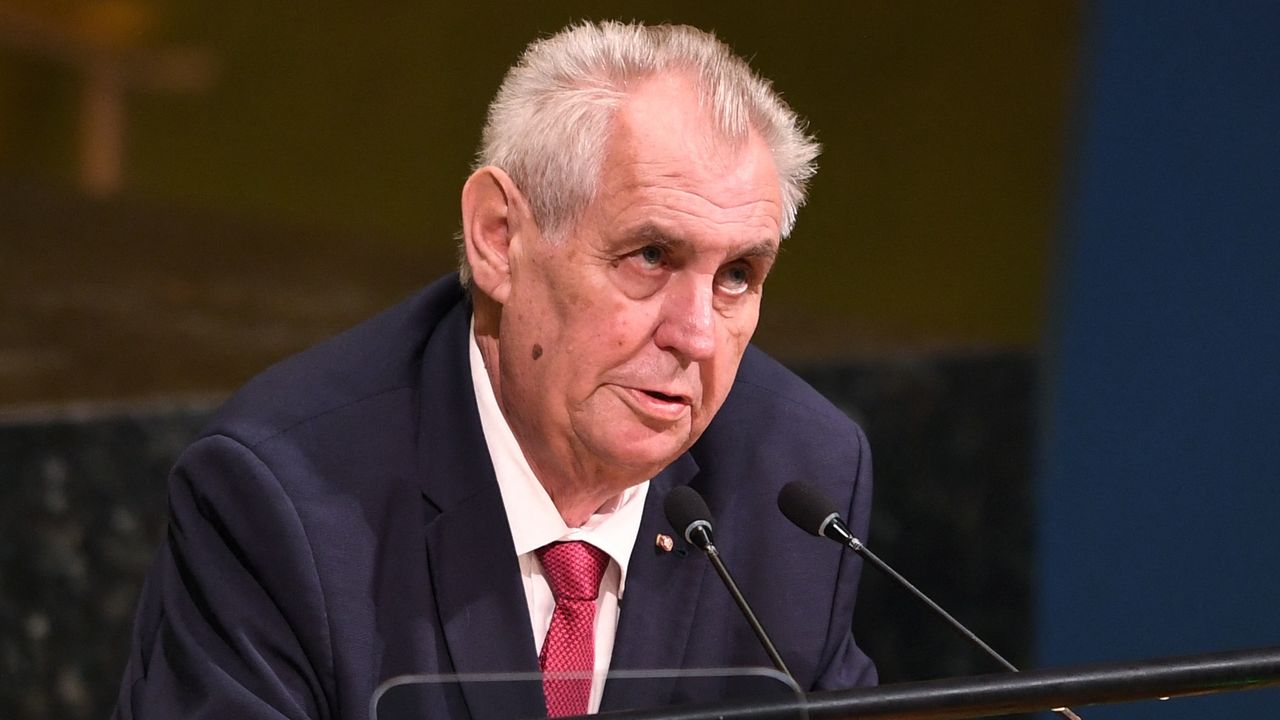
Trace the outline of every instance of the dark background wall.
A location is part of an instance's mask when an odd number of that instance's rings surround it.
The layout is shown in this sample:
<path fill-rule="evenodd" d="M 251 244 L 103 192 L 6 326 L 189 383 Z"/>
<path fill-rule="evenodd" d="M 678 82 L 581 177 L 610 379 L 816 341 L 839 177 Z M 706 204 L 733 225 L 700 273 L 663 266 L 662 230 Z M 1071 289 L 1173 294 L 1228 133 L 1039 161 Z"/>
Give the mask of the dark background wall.
<path fill-rule="evenodd" d="M 164 479 L 173 460 L 212 411 L 208 402 L 150 402 L 139 405 L 75 407 L 0 422 L 0 526 L 7 530 L 0 556 L 0 718 L 104 718 L 113 705 L 124 663 L 134 605 L 143 575 L 165 530 Z M 878 492 L 870 543 L 1018 663 L 1030 663 L 1031 587 L 1029 572 L 1032 362 L 1024 355 L 1001 357 L 828 365 L 802 371 L 818 388 L 862 422 L 876 450 Z M 861 588 L 856 631 L 865 650 L 876 659 L 884 682 L 989 672 L 996 669 L 882 578 L 868 573 Z M 817 542 L 798 533 L 792 542 Z"/>

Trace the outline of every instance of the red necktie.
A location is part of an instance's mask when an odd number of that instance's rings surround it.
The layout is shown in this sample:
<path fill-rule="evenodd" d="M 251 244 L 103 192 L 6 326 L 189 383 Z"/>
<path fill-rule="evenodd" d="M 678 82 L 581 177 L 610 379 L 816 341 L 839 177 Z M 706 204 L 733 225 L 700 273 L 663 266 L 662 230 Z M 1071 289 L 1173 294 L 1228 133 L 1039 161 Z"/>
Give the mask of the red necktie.
<path fill-rule="evenodd" d="M 535 551 L 556 601 L 550 625 L 540 655 L 540 665 L 544 674 L 543 687 L 549 717 L 586 714 L 591 688 L 591 677 L 564 679 L 548 678 L 557 673 L 590 673 L 594 666 L 594 620 L 599 586 L 609 559 L 604 551 L 581 541 L 551 543 Z"/>

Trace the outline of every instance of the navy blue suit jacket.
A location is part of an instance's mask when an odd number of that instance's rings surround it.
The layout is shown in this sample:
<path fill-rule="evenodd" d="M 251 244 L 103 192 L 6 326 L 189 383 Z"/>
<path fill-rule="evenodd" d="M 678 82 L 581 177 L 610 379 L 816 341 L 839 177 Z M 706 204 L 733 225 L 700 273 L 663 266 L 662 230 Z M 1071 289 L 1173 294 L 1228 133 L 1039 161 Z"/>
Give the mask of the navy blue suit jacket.
<path fill-rule="evenodd" d="M 452 275 L 376 318 L 266 371 L 235 395 L 178 461 L 169 480 L 169 535 L 145 584 L 116 713 L 121 718 L 368 718 L 369 697 L 382 680 L 406 673 L 537 672 L 538 665 L 518 565 L 476 409 L 468 364 L 469 302 Z M 687 483 L 703 493 L 716 519 L 717 545 L 803 689 L 828 689 L 875 683 L 875 669 L 851 638 L 851 622 L 860 568 L 858 557 L 793 528 L 776 509 L 776 493 L 790 479 L 818 482 L 846 511 L 854 531 L 866 536 L 871 492 L 870 458 L 864 435 L 852 421 L 778 363 L 751 347 L 721 411 L 695 446 L 653 480 L 628 572 L 611 669 L 771 666 L 767 657 L 700 552 L 658 552 L 654 540 L 659 533 L 671 533 L 660 507 L 670 488 Z M 544 714 L 539 685 L 452 687 L 420 693 L 415 701 L 424 717 L 504 718 Z M 674 682 L 606 684 L 602 710 L 708 699 L 733 691 L 730 684 Z"/>

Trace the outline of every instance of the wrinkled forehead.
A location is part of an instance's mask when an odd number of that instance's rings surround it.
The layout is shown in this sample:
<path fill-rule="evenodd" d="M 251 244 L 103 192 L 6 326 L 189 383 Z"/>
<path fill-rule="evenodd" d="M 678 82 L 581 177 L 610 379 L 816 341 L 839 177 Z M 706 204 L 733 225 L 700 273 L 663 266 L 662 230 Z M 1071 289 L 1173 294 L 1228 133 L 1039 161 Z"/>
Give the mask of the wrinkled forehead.
<path fill-rule="evenodd" d="M 704 209 L 709 215 L 751 213 L 778 226 L 781 214 L 781 192 L 777 168 L 766 142 L 754 131 L 738 142 L 725 137 L 698 102 L 696 93 L 687 83 L 669 80 L 653 82 L 636 90 L 617 114 L 608 140 L 597 201 L 609 202 L 630 193 L 667 189 L 675 192 L 662 197 L 679 205 Z"/>
<path fill-rule="evenodd" d="M 667 189 L 704 198 L 724 208 L 749 204 L 764 207 L 753 212 L 761 221 L 751 223 L 773 237 L 775 245 L 779 242 L 783 201 L 779 174 L 771 148 L 753 127 L 737 138 L 727 134 L 714 115 L 701 83 L 690 73 L 655 73 L 627 80 L 624 92 L 611 99 L 609 120 L 588 200 L 566 226 L 545 236 L 557 244 L 572 238 L 582 222 L 600 221 L 602 215 L 614 217 L 619 205 L 645 202 L 645 198 L 635 198 L 636 191 Z M 660 199 L 649 193 L 650 206 L 684 204 L 669 194 Z"/>

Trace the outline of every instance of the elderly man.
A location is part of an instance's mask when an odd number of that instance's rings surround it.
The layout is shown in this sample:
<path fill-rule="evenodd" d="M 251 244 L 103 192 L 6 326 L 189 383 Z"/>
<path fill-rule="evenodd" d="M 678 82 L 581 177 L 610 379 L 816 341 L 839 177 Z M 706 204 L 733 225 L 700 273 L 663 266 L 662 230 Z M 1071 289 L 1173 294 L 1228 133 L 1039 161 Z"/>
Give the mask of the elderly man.
<path fill-rule="evenodd" d="M 796 478 L 818 482 L 846 509 L 856 533 L 866 531 L 871 463 L 861 430 L 801 381 L 748 344 L 758 320 L 763 284 L 801 205 L 817 148 L 770 86 L 712 36 L 691 28 L 608 23 L 577 25 L 529 47 L 492 102 L 477 165 L 462 191 L 463 268 L 403 304 L 262 374 L 238 393 L 180 459 L 170 479 L 170 532 L 144 589 L 117 717 L 365 718 L 374 688 L 399 674 L 543 673 L 544 682 L 528 684 L 437 683 L 417 690 L 412 704 L 432 718 L 559 715 L 710 699 L 731 692 L 732 683 L 606 681 L 606 671 L 768 666 L 770 660 L 701 555 L 670 539 L 660 506 L 671 488 L 687 484 L 703 493 L 717 519 L 717 535 L 740 584 L 804 690 L 874 683 L 874 669 L 850 636 L 859 562 L 790 528 L 773 506 L 779 487 Z"/>

